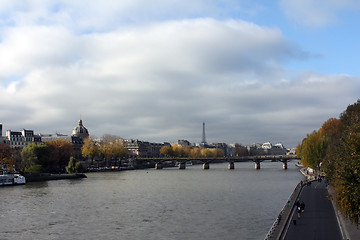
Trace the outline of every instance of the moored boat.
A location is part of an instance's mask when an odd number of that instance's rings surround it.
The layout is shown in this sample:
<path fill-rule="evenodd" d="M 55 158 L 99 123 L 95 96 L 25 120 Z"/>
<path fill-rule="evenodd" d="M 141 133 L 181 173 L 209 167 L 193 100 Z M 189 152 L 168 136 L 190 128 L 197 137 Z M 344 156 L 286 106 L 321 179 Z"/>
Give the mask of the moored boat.
<path fill-rule="evenodd" d="M 0 186 L 17 185 L 22 185 L 26 183 L 26 181 L 25 177 L 19 174 L 2 174 L 4 175 L 0 175 Z"/>

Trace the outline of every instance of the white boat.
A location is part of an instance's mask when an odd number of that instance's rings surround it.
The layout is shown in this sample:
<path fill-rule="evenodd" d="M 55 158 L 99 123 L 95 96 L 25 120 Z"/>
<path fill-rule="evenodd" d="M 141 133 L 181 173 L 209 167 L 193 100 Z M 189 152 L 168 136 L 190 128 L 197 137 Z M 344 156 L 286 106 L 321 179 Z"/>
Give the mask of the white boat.
<path fill-rule="evenodd" d="M 4 175 L 0 175 L 0 186 L 13 185 L 22 185 L 26 183 L 26 181 L 25 177 L 19 174 L 2 174 Z"/>
<path fill-rule="evenodd" d="M 193 165 L 192 161 L 188 161 L 184 164 L 187 166 L 192 166 Z M 180 162 L 176 162 L 175 165 L 175 167 L 178 167 L 180 164 Z"/>

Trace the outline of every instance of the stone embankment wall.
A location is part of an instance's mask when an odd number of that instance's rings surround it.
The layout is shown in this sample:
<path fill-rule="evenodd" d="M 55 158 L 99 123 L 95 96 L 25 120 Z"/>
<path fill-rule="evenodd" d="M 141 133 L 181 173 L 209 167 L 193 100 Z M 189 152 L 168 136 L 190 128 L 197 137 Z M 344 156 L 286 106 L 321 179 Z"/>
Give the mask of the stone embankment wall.
<path fill-rule="evenodd" d="M 56 180 L 71 179 L 77 179 L 84 178 L 88 177 L 84 174 L 82 173 L 78 173 L 74 174 L 27 174 L 25 175 L 26 179 L 26 182 L 36 182 L 52 180 Z"/>
<path fill-rule="evenodd" d="M 315 180 L 315 175 L 312 169 L 303 167 L 299 170 L 304 176 L 306 180 L 299 183 L 294 190 L 294 191 L 290 196 L 287 202 L 277 218 L 268 233 L 265 238 L 265 240 L 272 239 L 280 239 L 282 238 L 290 216 L 294 208 L 296 199 L 298 198 L 300 194 L 303 187 L 306 183 L 307 182 Z"/>
<path fill-rule="evenodd" d="M 305 182 L 301 181 L 295 188 L 293 192 L 290 196 L 288 200 L 275 221 L 265 238 L 265 240 L 272 239 L 281 239 L 284 233 L 285 228 L 289 220 L 289 218 L 294 208 L 296 199 L 298 199 L 302 189 L 305 184 Z M 312 170 L 307 168 L 301 168 L 300 171 L 305 177 L 306 181 L 310 181 L 314 180 L 314 176 Z"/>

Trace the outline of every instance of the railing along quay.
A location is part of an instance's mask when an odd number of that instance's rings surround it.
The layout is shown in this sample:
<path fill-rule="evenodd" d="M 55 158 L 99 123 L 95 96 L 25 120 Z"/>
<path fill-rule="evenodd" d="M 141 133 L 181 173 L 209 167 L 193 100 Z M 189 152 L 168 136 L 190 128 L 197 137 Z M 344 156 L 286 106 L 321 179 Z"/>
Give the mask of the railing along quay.
<path fill-rule="evenodd" d="M 298 198 L 304 185 L 301 181 L 296 187 L 283 208 L 275 221 L 266 236 L 264 240 L 274 239 L 277 240 L 282 239 L 283 236 L 285 232 L 285 229 L 289 221 L 289 219 L 294 208 L 296 199 Z"/>

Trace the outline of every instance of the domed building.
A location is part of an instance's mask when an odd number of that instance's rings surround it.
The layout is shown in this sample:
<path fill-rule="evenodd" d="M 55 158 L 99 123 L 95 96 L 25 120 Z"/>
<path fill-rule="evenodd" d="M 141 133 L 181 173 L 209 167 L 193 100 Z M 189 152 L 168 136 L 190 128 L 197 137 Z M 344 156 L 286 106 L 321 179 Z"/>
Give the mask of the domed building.
<path fill-rule="evenodd" d="M 83 126 L 82 121 L 81 119 L 80 119 L 77 126 L 73 129 L 72 134 L 72 136 L 81 138 L 83 140 L 89 137 L 89 133 L 86 127 Z"/>

